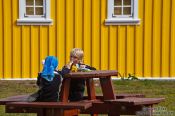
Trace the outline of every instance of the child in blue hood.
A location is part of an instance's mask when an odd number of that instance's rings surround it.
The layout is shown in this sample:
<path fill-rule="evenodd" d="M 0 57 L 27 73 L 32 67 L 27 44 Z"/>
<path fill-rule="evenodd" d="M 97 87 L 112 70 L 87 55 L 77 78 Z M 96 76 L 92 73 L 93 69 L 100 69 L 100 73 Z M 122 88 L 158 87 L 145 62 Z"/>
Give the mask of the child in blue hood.
<path fill-rule="evenodd" d="M 37 82 L 38 87 L 39 85 L 39 89 L 37 93 L 33 94 L 36 98 L 37 99 L 31 100 L 28 101 L 32 101 L 49 102 L 54 102 L 59 100 L 59 94 L 58 96 L 60 89 L 59 91 L 61 83 L 62 79 L 62 78 L 58 71 L 56 70 L 58 66 L 58 61 L 56 57 L 52 56 L 47 56 L 43 64 L 43 68 L 42 73 L 41 71 L 38 75 Z M 32 94 L 31 97 L 29 97 L 30 100 L 32 97 Z"/>

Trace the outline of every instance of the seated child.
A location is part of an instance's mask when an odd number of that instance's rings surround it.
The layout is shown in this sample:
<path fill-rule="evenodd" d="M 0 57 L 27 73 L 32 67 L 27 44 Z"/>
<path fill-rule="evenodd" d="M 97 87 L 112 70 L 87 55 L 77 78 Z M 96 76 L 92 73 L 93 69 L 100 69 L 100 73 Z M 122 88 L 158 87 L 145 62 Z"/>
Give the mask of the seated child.
<path fill-rule="evenodd" d="M 82 50 L 78 48 L 75 48 L 71 50 L 70 55 L 70 61 L 67 65 L 66 64 L 63 68 L 61 72 L 64 78 L 64 74 L 66 74 L 70 72 L 85 71 L 96 70 L 95 68 L 87 65 L 83 64 L 83 58 L 84 54 Z M 75 101 L 82 100 L 83 98 L 83 96 L 85 88 L 85 80 L 83 79 L 72 79 L 70 84 L 69 99 L 71 101 Z"/>
<path fill-rule="evenodd" d="M 32 101 L 49 102 L 53 102 L 58 101 L 59 98 L 57 97 L 60 95 L 58 95 L 62 79 L 61 75 L 56 70 L 58 65 L 58 61 L 56 57 L 52 56 L 47 56 L 49 57 L 46 57 L 45 61 L 43 65 L 44 65 L 42 72 L 38 74 L 37 83 L 37 84 L 39 87 L 39 88 L 38 92 L 33 94 L 33 95 L 30 96 L 28 101 Z M 32 97 L 34 98 L 35 96 L 35 99 L 32 99 Z"/>

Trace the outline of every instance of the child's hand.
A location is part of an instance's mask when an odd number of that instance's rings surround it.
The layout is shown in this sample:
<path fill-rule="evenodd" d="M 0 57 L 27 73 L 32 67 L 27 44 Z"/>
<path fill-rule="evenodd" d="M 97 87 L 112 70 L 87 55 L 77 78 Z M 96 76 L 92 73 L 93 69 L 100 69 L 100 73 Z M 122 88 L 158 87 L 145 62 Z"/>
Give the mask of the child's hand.
<path fill-rule="evenodd" d="M 71 61 L 65 66 L 69 69 L 70 69 L 73 64 L 73 61 Z"/>

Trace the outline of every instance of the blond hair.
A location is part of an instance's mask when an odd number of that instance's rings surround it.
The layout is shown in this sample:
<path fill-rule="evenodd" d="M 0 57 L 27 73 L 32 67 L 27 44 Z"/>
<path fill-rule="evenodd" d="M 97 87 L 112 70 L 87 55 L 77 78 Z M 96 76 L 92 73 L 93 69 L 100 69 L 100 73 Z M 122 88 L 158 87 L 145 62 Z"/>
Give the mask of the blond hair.
<path fill-rule="evenodd" d="M 82 62 L 83 61 L 84 53 L 82 49 L 78 48 L 73 48 L 70 53 L 70 57 L 73 57 L 71 56 L 76 57 Z"/>

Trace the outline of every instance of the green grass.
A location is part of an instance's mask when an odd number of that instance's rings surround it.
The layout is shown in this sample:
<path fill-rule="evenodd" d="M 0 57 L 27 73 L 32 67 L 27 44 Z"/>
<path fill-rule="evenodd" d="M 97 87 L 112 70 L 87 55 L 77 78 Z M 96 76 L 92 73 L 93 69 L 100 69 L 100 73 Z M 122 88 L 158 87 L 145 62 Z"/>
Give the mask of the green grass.
<path fill-rule="evenodd" d="M 166 99 L 165 102 L 163 102 L 155 106 L 157 112 L 169 113 L 173 112 L 173 114 L 171 115 L 166 114 L 162 115 L 155 115 L 158 116 L 175 116 L 175 81 L 133 81 L 129 81 L 123 80 L 125 81 L 113 81 L 113 82 L 115 93 L 138 93 L 145 94 L 147 98 L 148 97 L 163 97 Z M 18 95 L 29 94 L 34 92 L 37 91 L 37 86 L 35 85 L 35 81 L 2 81 L 1 79 L 0 84 L 0 98 L 2 98 L 14 95 Z M 0 116 L 37 116 L 34 114 L 11 114 L 5 113 L 4 106 L 0 106 Z M 97 93 L 101 95 L 101 91 L 99 87 L 100 85 L 98 81 L 96 81 L 95 84 Z"/>

